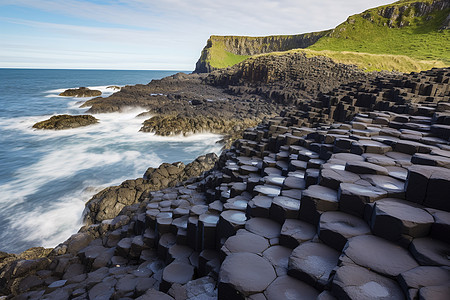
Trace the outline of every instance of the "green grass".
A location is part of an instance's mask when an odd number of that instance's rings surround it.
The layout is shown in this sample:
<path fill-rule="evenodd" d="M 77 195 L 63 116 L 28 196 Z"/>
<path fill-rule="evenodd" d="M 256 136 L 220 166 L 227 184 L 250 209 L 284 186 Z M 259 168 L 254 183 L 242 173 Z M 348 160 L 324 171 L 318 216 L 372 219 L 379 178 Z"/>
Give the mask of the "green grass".
<path fill-rule="evenodd" d="M 210 48 L 209 53 L 207 60 L 212 67 L 217 68 L 225 68 L 239 63 L 250 57 L 251 56 L 245 55 L 237 55 L 227 51 L 223 48 L 223 43 L 221 48 L 220 45 L 214 45 L 214 46 Z"/>
<path fill-rule="evenodd" d="M 450 8 L 443 11 L 434 12 L 429 15 L 422 17 L 413 17 L 413 8 L 408 9 L 400 21 L 409 22 L 409 26 L 398 27 L 398 22 L 393 24 L 393 28 L 387 26 L 389 20 L 379 15 L 377 11 L 381 8 L 375 8 L 360 14 L 349 17 L 347 21 L 338 26 L 330 35 L 322 38 L 308 49 L 315 50 L 347 51 L 378 54 L 383 54 L 402 55 L 410 57 L 416 60 L 431 60 L 440 61 L 450 66 L 450 30 L 438 30 L 450 12 Z M 401 1 L 401 5 L 415 2 L 417 1 Z"/>
<path fill-rule="evenodd" d="M 266 55 L 282 55 L 288 53 L 301 52 L 305 53 L 307 57 L 322 56 L 330 58 L 336 63 L 351 64 L 355 65 L 359 68 L 368 72 L 385 70 L 390 71 L 397 71 L 406 73 L 413 72 L 418 72 L 436 67 L 438 68 L 448 66 L 441 61 L 434 61 L 418 60 L 402 55 L 377 54 L 342 51 L 337 51 L 323 50 L 319 51 L 308 49 L 296 49 L 284 52 L 275 52 Z"/>
<path fill-rule="evenodd" d="M 383 70 L 407 72 L 427 70 L 433 67 L 445 67 L 450 66 L 450 30 L 439 30 L 449 13 L 450 9 L 435 11 L 428 15 L 415 17 L 416 10 L 414 3 L 421 2 L 430 4 L 437 0 L 405 0 L 367 10 L 363 13 L 352 16 L 333 30 L 328 32 L 310 34 L 327 34 L 304 52 L 309 56 L 326 56 L 339 63 L 354 64 L 367 71 Z M 234 54 L 232 49 L 228 49 L 226 45 L 226 38 L 260 39 L 256 37 L 239 37 L 211 36 L 212 45 L 205 54 L 207 62 L 214 68 L 225 68 L 241 62 L 251 56 Z M 395 7 L 394 14 L 399 15 L 400 8 L 405 9 L 399 18 L 392 20 L 382 17 L 380 12 L 387 7 Z M 302 51 L 298 49 L 289 51 Z"/>

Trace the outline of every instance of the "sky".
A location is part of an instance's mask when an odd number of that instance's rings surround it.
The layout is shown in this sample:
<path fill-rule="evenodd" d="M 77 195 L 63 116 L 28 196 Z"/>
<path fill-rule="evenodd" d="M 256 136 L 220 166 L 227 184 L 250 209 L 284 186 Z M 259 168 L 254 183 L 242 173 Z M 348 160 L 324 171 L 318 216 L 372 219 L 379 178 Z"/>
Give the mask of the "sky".
<path fill-rule="evenodd" d="M 347 17 L 370 8 L 394 2 L 394 0 L 281 0 L 274 1 L 261 0 L 67 0 L 0 0 L 0 68 L 98 69 L 159 70 L 177 70 L 192 71 L 210 35 L 234 35 L 259 36 L 285 34 L 297 34 L 330 29 L 345 21 Z"/>

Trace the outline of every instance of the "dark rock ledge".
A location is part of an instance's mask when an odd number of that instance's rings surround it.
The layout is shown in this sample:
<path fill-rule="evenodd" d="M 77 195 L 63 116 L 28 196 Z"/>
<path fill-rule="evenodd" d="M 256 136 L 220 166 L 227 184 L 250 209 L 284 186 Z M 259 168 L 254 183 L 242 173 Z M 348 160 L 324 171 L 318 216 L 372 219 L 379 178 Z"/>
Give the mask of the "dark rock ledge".
<path fill-rule="evenodd" d="M 61 130 L 81 127 L 90 125 L 98 123 L 98 119 L 90 115 L 57 115 L 50 118 L 50 119 L 39 122 L 33 125 L 33 128 L 37 129 L 56 130 Z"/>
<path fill-rule="evenodd" d="M 116 217 L 86 226 L 50 252 L 40 250 L 28 257 L 1 254 L 0 290 L 7 298 L 28 299 L 225 299 L 396 299 L 446 299 L 450 292 L 450 200 L 450 144 L 449 69 L 435 69 L 426 72 L 383 77 L 342 85 L 313 99 L 296 100 L 299 104 L 253 128 L 247 129 L 229 150 L 223 152 L 214 168 L 197 177 L 160 190 L 141 194 L 137 203 L 122 207 Z M 166 170 L 168 174 L 176 174 L 176 164 L 148 171 L 145 181 Z M 122 192 L 116 192 L 118 200 Z"/>
<path fill-rule="evenodd" d="M 92 90 L 88 88 L 84 87 L 79 87 L 81 88 L 73 89 L 68 89 L 63 92 L 59 94 L 59 96 L 76 97 L 95 97 L 103 95 L 101 94 L 103 93 L 99 90 Z"/>

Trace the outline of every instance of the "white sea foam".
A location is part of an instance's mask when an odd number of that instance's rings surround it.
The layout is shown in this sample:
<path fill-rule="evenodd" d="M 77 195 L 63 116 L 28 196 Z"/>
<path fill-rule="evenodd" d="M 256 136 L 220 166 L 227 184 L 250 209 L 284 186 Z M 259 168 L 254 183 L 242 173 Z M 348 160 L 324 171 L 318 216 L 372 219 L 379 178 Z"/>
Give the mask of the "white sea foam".
<path fill-rule="evenodd" d="M 140 177 L 148 167 L 157 167 L 164 161 L 168 162 L 181 160 L 178 156 L 195 158 L 191 153 L 198 154 L 212 152 L 219 153 L 221 146 L 215 142 L 222 137 L 216 134 L 199 134 L 186 137 L 182 136 L 161 137 L 150 133 L 139 132 L 142 123 L 147 117 L 135 117 L 146 110 L 141 108 L 132 108 L 120 113 L 96 114 L 99 124 L 61 131 L 33 130 L 31 125 L 50 117 L 50 115 L 13 118 L 0 118 L 0 128 L 12 135 L 18 133 L 26 135 L 29 141 L 39 146 L 38 159 L 34 163 L 18 167 L 12 177 L 5 183 L 0 185 L 0 210 L 5 211 L 11 227 L 16 235 L 35 246 L 54 247 L 79 229 L 81 216 L 85 203 L 96 191 L 88 187 L 103 187 L 120 184 L 123 180 Z M 73 178 L 82 173 L 89 174 L 82 184 L 50 202 L 46 199 L 27 210 L 22 209 L 30 197 L 39 198 L 40 193 L 53 194 L 54 185 L 60 185 L 66 182 L 73 182 Z M 104 179 L 102 173 L 97 174 L 101 169 L 109 175 L 109 179 Z M 117 178 L 112 174 L 117 167 Z M 122 169 L 132 170 L 124 174 Z M 14 148 L 19 151 L 23 146 Z"/>

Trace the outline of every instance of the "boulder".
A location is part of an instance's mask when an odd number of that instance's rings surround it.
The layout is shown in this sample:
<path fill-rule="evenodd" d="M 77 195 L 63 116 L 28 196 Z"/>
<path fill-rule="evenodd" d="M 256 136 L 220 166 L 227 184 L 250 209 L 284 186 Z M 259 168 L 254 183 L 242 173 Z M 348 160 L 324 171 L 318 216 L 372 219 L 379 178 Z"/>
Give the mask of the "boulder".
<path fill-rule="evenodd" d="M 59 96 L 74 97 L 92 97 L 101 96 L 102 94 L 102 92 L 98 90 L 92 90 L 88 88 L 84 87 L 79 87 L 81 88 L 73 89 L 68 89 L 63 92 L 59 94 Z"/>
<path fill-rule="evenodd" d="M 76 128 L 90 125 L 98 123 L 98 119 L 90 115 L 57 115 L 50 118 L 50 119 L 39 122 L 33 125 L 33 128 L 37 129 L 56 130 L 62 130 Z"/>

